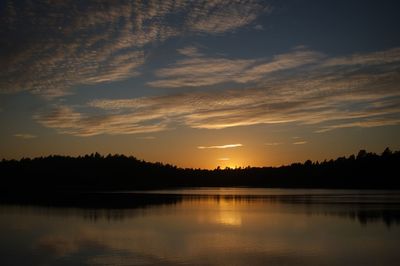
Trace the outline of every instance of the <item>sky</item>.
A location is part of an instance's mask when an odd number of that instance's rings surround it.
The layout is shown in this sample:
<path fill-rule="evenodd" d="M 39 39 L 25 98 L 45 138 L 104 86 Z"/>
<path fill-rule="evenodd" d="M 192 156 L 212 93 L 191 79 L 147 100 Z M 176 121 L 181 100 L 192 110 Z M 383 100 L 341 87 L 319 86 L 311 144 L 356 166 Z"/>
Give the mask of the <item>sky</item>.
<path fill-rule="evenodd" d="M 142 160 L 169 163 L 183 167 L 205 168 L 251 166 L 275 166 L 308 160 L 319 161 L 356 153 L 361 149 L 379 153 L 389 146 L 393 150 L 400 150 L 400 21 L 398 1 L 299 1 L 218 0 L 210 1 L 157 0 L 151 1 L 99 1 L 6 0 L 0 3 L 0 158 L 15 159 L 55 154 L 76 156 L 93 152 L 132 155 Z"/>

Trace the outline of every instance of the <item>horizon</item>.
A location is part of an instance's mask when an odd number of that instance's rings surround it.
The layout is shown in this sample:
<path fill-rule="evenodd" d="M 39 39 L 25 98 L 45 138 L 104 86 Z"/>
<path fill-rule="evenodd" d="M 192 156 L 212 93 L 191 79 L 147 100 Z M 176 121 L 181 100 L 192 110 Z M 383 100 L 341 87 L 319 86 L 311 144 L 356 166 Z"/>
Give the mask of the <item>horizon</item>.
<path fill-rule="evenodd" d="M 162 162 L 185 168 L 214 169 L 218 167 L 276 167 L 309 160 L 320 161 L 351 155 L 363 150 L 379 154 L 387 147 L 400 151 L 400 36 L 398 32 L 400 2 L 386 1 L 336 1 L 329 3 L 314 0 L 305 2 L 249 0 L 233 1 L 112 1 L 77 1 L 36 2 L 11 0 L 0 3 L 0 68 L 0 158 L 11 159 L 59 154 L 63 156 L 76 156 L 96 151 L 102 154 L 122 154 L 150 162 Z"/>
<path fill-rule="evenodd" d="M 31 157 L 23 157 L 16 159 L 9 159 L 1 158 L 0 162 L 5 161 L 13 161 L 11 160 L 21 161 L 27 159 L 32 160 L 51 157 L 68 157 L 76 159 L 80 158 L 84 158 L 87 156 L 94 157 L 99 156 L 104 159 L 110 156 L 122 156 L 129 159 L 135 159 L 135 160 L 147 163 L 156 164 L 160 163 L 165 166 L 170 165 L 179 169 L 186 169 L 215 170 L 219 169 L 223 170 L 225 169 L 234 170 L 250 168 L 274 168 L 287 167 L 296 164 L 304 164 L 308 161 L 311 161 L 312 164 L 324 163 L 325 162 L 334 161 L 340 158 L 350 159 L 353 155 L 356 159 L 359 153 L 365 152 L 365 154 L 370 154 L 374 155 L 381 156 L 386 152 L 393 154 L 400 153 L 400 150 L 391 150 L 390 147 L 386 147 L 384 150 L 378 153 L 369 151 L 364 149 L 359 150 L 357 153 L 353 153 L 348 155 L 344 155 L 333 158 L 325 158 L 322 160 L 313 160 L 310 158 L 303 161 L 294 161 L 290 163 L 286 164 L 272 166 L 272 165 L 255 166 L 251 165 L 243 166 L 228 166 L 222 167 L 219 165 L 214 168 L 205 168 L 185 167 L 178 165 L 172 164 L 168 162 L 160 161 L 148 161 L 133 155 L 117 154 L 112 154 L 110 153 L 106 154 L 102 154 L 98 152 L 94 152 L 90 153 L 73 156 L 69 155 L 55 154 L 50 154 L 45 156 Z"/>

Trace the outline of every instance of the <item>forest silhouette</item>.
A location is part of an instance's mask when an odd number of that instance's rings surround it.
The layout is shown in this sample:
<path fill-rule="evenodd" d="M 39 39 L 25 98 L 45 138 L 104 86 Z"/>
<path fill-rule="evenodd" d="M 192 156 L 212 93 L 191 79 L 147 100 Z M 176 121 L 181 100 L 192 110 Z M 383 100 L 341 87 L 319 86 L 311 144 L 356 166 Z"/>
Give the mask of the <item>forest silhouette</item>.
<path fill-rule="evenodd" d="M 400 151 L 393 152 L 387 147 L 380 155 L 361 150 L 355 155 L 317 162 L 307 161 L 279 167 L 260 167 L 230 168 L 209 170 L 203 169 L 182 168 L 172 165 L 158 162 L 154 163 L 139 160 L 133 156 L 113 155 L 102 156 L 98 153 L 76 157 L 52 155 L 47 157 L 29 158 L 24 158 L 20 160 L 2 160 L 0 164 L 1 186 L 0 191 L 7 194 L 19 191 L 67 192 L 71 191 L 107 191 L 161 189 L 191 187 L 251 187 L 280 188 L 330 188 L 353 189 L 400 189 L 399 175 Z"/>

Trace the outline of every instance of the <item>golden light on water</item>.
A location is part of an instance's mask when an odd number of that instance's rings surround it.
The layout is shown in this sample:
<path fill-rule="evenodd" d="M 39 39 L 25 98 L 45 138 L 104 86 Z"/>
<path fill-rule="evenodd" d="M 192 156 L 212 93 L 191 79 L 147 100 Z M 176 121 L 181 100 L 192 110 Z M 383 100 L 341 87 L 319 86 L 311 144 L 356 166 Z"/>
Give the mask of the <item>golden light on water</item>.
<path fill-rule="evenodd" d="M 234 211 L 221 211 L 216 219 L 216 222 L 220 224 L 231 226 L 241 226 L 242 224 L 242 220 L 240 214 L 241 213 L 237 213 Z"/>
<path fill-rule="evenodd" d="M 238 202 L 231 200 L 223 198 L 216 198 L 210 197 L 210 198 L 198 200 L 188 203 L 189 202 L 184 202 L 183 205 L 190 204 L 190 205 L 194 204 L 198 206 L 201 205 L 204 212 L 199 213 L 197 220 L 198 224 L 214 224 L 226 226 L 233 226 L 237 227 L 242 225 L 242 219 L 241 210 L 237 208 L 238 206 Z M 225 190 L 221 188 L 220 192 L 223 196 Z"/>

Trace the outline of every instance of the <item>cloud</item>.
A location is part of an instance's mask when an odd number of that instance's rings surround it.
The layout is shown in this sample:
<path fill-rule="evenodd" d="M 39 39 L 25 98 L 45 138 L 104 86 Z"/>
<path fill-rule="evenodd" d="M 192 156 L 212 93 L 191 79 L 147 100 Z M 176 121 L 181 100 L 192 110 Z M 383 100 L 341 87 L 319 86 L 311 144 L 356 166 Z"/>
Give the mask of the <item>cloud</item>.
<path fill-rule="evenodd" d="M 370 66 L 375 65 L 380 65 L 385 64 L 387 65 L 393 63 L 398 63 L 400 60 L 400 48 L 394 48 L 388 50 L 362 54 L 356 54 L 349 56 L 345 56 L 332 58 L 328 60 L 323 64 L 326 66 L 334 66 L 332 67 L 340 66 L 344 66 L 361 65 L 365 66 L 370 65 Z"/>
<path fill-rule="evenodd" d="M 34 115 L 34 119 L 44 126 L 57 129 L 59 133 L 75 135 L 76 136 L 90 136 L 102 134 L 116 135 L 127 134 L 146 133 L 162 131 L 167 129 L 167 125 L 162 121 L 156 121 L 156 119 L 151 119 L 152 115 L 146 117 L 145 119 L 150 119 L 151 123 L 147 124 L 143 123 L 143 118 L 138 119 L 131 115 L 127 114 L 105 115 L 94 116 L 84 115 L 66 106 L 53 107 L 50 111 L 38 113 L 39 114 Z"/>
<path fill-rule="evenodd" d="M 187 34 L 219 34 L 237 29 L 250 23 L 268 8 L 266 2 L 249 0 L 243 1 L 175 1 L 171 0 L 135 1 L 111 1 L 101 0 L 82 4 L 73 0 L 59 1 L 42 1 L 33 5 L 11 0 L 7 3 L 7 8 L 1 11 L 2 25 L 0 36 L 2 43 L 0 62 L 0 93 L 12 93 L 22 91 L 28 91 L 50 98 L 59 97 L 71 93 L 71 89 L 78 85 L 111 82 L 134 77 L 140 74 L 140 68 L 145 62 L 147 52 L 155 47 L 154 44 L 162 42 L 170 38 Z"/>
<path fill-rule="evenodd" d="M 197 48 L 193 46 L 189 46 L 179 49 L 177 49 L 178 53 L 179 53 L 186 56 L 191 57 L 198 57 L 203 56 L 203 54 L 199 52 L 198 48 Z"/>
<path fill-rule="evenodd" d="M 224 145 L 208 146 L 199 146 L 196 148 L 201 149 L 221 149 L 234 148 L 241 147 L 244 145 L 240 144 L 228 144 Z"/>
<path fill-rule="evenodd" d="M 35 135 L 24 133 L 17 133 L 19 134 L 14 134 L 14 138 L 15 137 L 23 139 L 33 139 L 38 137 Z"/>
<path fill-rule="evenodd" d="M 322 127 L 322 128 L 315 131 L 317 133 L 322 133 L 337 129 L 348 128 L 352 128 L 356 127 L 365 128 L 373 127 L 386 126 L 400 125 L 400 119 L 398 118 L 383 117 L 380 117 L 376 118 L 368 118 L 364 120 L 358 121 L 345 121 L 341 123 L 339 122 L 336 124 Z"/>
<path fill-rule="evenodd" d="M 234 1 L 223 1 L 217 1 L 195 2 L 195 9 L 196 11 L 188 15 L 187 24 L 191 29 L 199 32 L 210 33 L 222 33 L 234 30 L 249 24 L 255 20 L 261 13 L 268 11 L 270 7 L 261 1 L 244 0 Z"/>
<path fill-rule="evenodd" d="M 321 59 L 323 56 L 322 54 L 317 52 L 304 50 L 297 50 L 292 52 L 275 56 L 274 56 L 272 60 L 265 62 L 261 62 L 248 69 L 241 75 L 234 80 L 237 82 L 244 83 L 246 82 L 259 80 L 265 77 L 265 75 L 271 73 L 284 70 L 288 70 L 302 66 L 314 63 Z"/>
<path fill-rule="evenodd" d="M 219 158 L 216 160 L 221 161 L 228 161 L 231 159 L 229 158 L 223 157 L 225 158 Z"/>
<path fill-rule="evenodd" d="M 270 143 L 264 143 L 264 145 L 269 146 L 276 146 L 284 144 L 281 142 L 272 142 Z"/>
<path fill-rule="evenodd" d="M 305 69 L 299 69 L 288 74 L 284 71 L 265 78 L 254 86 L 240 89 L 201 91 L 128 99 L 98 99 L 88 102 L 86 106 L 78 107 L 59 106 L 49 110 L 45 110 L 35 115 L 35 119 L 44 126 L 57 129 L 59 132 L 81 136 L 101 134 L 126 134 L 155 132 L 174 128 L 177 124 L 192 128 L 213 129 L 261 124 L 276 124 L 289 123 L 311 127 L 316 131 L 322 132 L 344 127 L 367 127 L 400 124 L 400 91 L 398 87 L 400 83 L 400 62 L 393 59 L 389 66 L 383 62 L 374 66 L 354 64 L 333 66 L 324 64 L 331 58 L 322 58 L 317 62 Z M 169 69 L 167 73 L 181 73 L 181 69 Z M 216 64 L 214 71 L 223 71 L 223 67 Z M 396 57 L 394 50 L 385 51 Z M 236 65 L 229 60 L 226 64 Z M 204 65 L 204 73 L 209 73 Z"/>
<path fill-rule="evenodd" d="M 239 59 L 215 58 L 203 57 L 201 58 L 189 58 L 178 61 L 177 63 L 170 67 L 156 71 L 156 76 L 161 78 L 157 80 L 148 82 L 147 84 L 153 87 L 171 88 L 190 87 L 194 87 L 212 85 L 226 82 L 233 81 L 237 75 L 240 75 L 244 70 L 255 62 L 255 60 Z"/>
<path fill-rule="evenodd" d="M 297 145 L 303 145 L 307 143 L 307 141 L 297 141 L 299 142 L 295 142 L 292 144 Z"/>
<path fill-rule="evenodd" d="M 156 71 L 156 75 L 159 79 L 146 83 L 149 85 L 155 87 L 172 88 L 205 86 L 230 82 L 243 83 L 259 81 L 268 74 L 279 71 L 288 70 L 313 63 L 320 59 L 323 55 L 320 53 L 304 50 L 297 50 L 284 54 L 277 55 L 270 59 L 265 58 L 259 59 L 236 59 L 204 57 L 196 57 L 186 58 L 178 61 L 173 65 Z M 195 54 L 192 52 L 192 56 Z"/>

